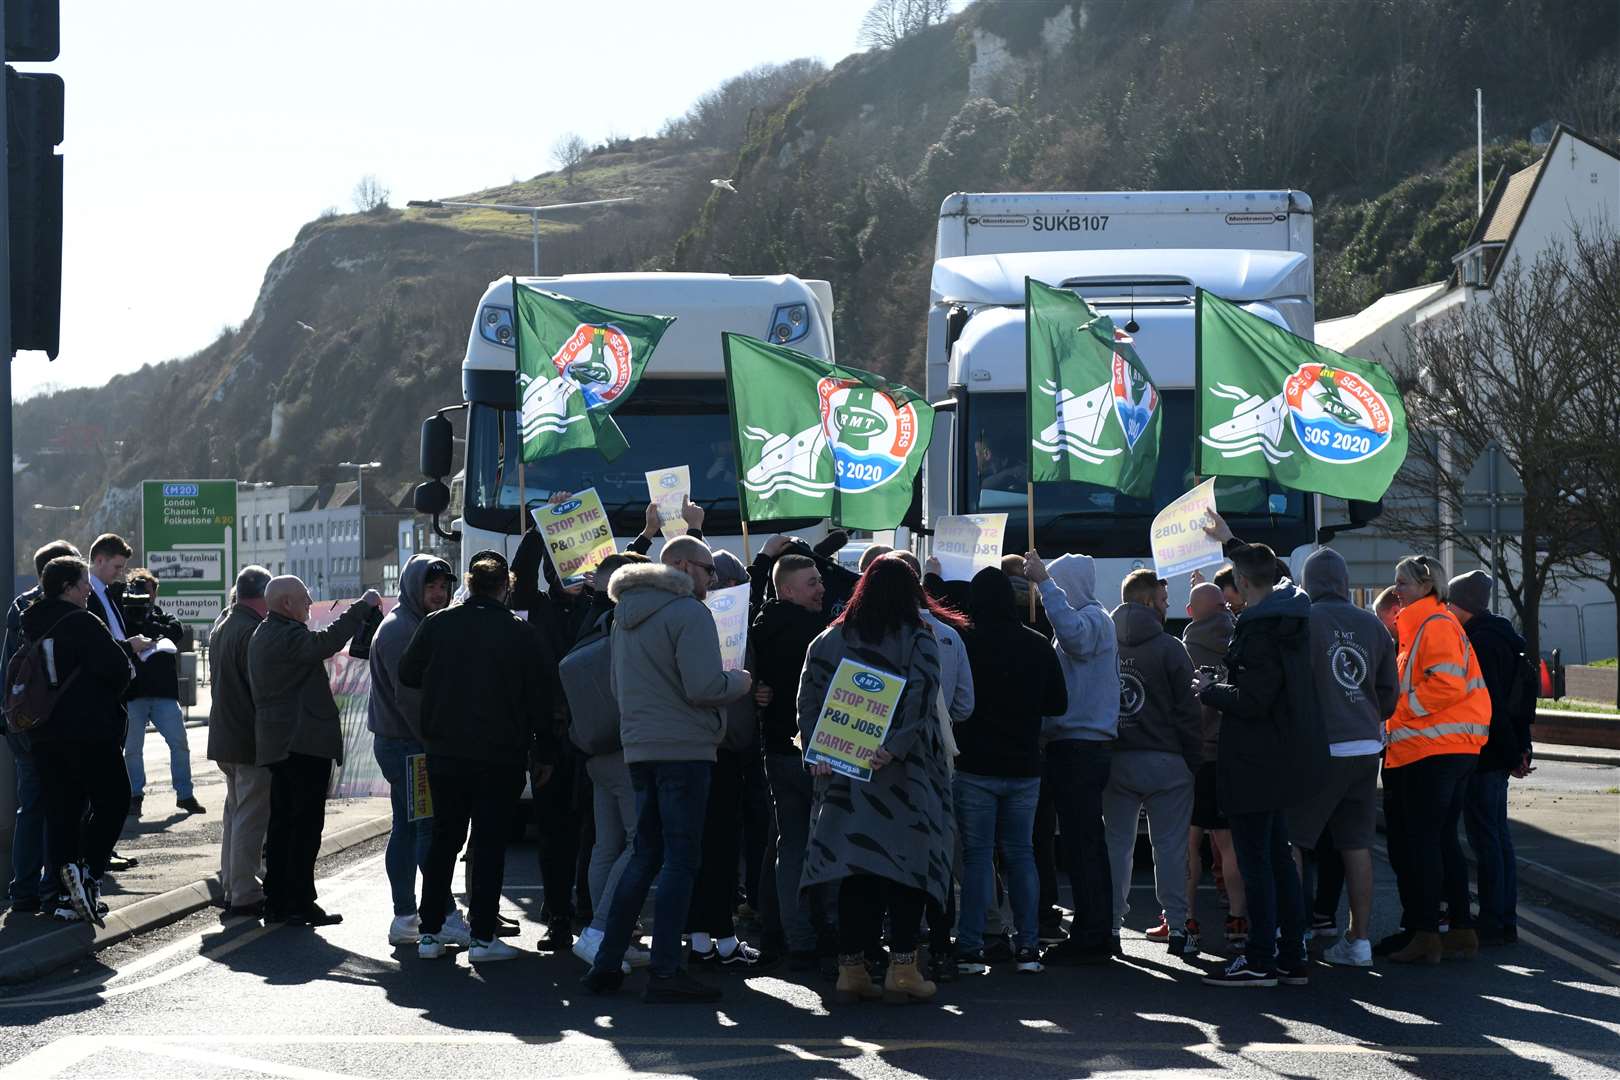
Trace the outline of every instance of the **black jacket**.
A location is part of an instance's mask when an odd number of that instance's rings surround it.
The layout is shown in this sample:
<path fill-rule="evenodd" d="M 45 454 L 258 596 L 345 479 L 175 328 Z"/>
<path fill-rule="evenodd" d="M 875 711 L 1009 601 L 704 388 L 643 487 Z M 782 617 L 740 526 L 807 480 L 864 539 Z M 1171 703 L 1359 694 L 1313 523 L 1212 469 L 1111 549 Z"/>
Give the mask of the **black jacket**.
<path fill-rule="evenodd" d="M 1526 643 L 1507 619 L 1493 612 L 1472 616 L 1465 625 L 1465 634 L 1476 655 L 1489 693 L 1492 711 L 1489 738 L 1481 752 L 1477 768 L 1481 771 L 1515 769 L 1532 747 L 1530 726 L 1534 710 L 1534 701 L 1514 701 Z"/>
<path fill-rule="evenodd" d="M 1227 815 L 1289 809 L 1318 792 L 1327 765 L 1328 753 L 1324 728 L 1316 708 L 1310 649 L 1310 603 L 1306 593 L 1284 580 L 1265 600 L 1246 609 L 1238 618 L 1226 666 L 1228 682 L 1205 687 L 1200 700 L 1222 712 L 1218 758 L 1218 798 L 1221 811 Z"/>
<path fill-rule="evenodd" d="M 796 754 L 801 750 L 792 742 L 799 730 L 796 704 L 801 675 L 810 644 L 827 626 L 828 620 L 824 613 L 809 611 L 797 605 L 778 600 L 768 601 L 755 620 L 750 632 L 751 670 L 757 685 L 762 683 L 771 687 L 773 694 L 770 704 L 759 710 L 762 746 L 766 752 Z"/>
<path fill-rule="evenodd" d="M 28 643 L 37 642 L 48 635 L 54 643 L 57 678 L 63 682 L 78 671 L 78 675 L 59 700 L 49 719 L 27 735 L 33 745 L 61 742 L 110 743 L 122 747 L 128 721 L 123 699 L 133 674 L 127 651 L 112 635 L 100 619 L 64 599 L 39 599 L 22 613 L 21 626 Z"/>
<path fill-rule="evenodd" d="M 176 701 L 179 696 L 178 653 L 154 652 L 150 658 L 144 661 L 137 658 L 135 679 L 128 693 L 129 698 L 157 698 Z M 126 625 L 129 634 L 139 634 L 157 640 L 161 638 L 171 641 L 178 650 L 184 646 L 186 633 L 184 625 L 154 604 L 139 625 Z"/>
<path fill-rule="evenodd" d="M 1010 580 L 997 568 L 988 568 L 977 573 L 968 590 L 974 623 L 962 633 L 973 678 L 976 706 L 969 719 L 953 727 L 958 747 L 957 770 L 974 775 L 1029 778 L 1041 776 L 1040 736 L 1043 716 L 1061 715 L 1069 709 L 1065 678 L 1050 641 L 1020 621 Z"/>
<path fill-rule="evenodd" d="M 544 761 L 555 756 L 552 722 L 557 694 L 557 657 L 549 641 L 533 627 L 518 620 L 504 605 L 490 598 L 473 596 L 464 603 L 427 615 L 400 659 L 398 675 L 403 686 L 421 690 L 420 721 L 423 743 L 430 754 L 523 766 L 536 743 Z"/>

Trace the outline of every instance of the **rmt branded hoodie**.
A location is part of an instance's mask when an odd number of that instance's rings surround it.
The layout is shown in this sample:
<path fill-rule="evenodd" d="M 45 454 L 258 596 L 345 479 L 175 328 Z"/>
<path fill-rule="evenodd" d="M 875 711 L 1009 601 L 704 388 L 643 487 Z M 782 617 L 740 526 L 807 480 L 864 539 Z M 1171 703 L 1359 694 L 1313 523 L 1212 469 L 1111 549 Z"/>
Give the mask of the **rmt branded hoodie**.
<path fill-rule="evenodd" d="M 1200 765 L 1202 737 L 1199 706 L 1192 689 L 1193 667 L 1182 641 L 1167 632 L 1154 609 L 1129 601 L 1112 612 L 1118 641 L 1120 693 L 1118 734 L 1114 752 L 1147 751 L 1181 754 L 1192 772 Z"/>
<path fill-rule="evenodd" d="M 1357 743 L 1368 745 L 1381 742 L 1385 719 L 1393 713 L 1397 698 L 1396 647 L 1377 616 L 1350 603 L 1347 564 L 1332 548 L 1321 548 L 1304 562 L 1303 584 L 1311 599 L 1310 618 L 1312 675 L 1318 707 L 1329 746 Z"/>

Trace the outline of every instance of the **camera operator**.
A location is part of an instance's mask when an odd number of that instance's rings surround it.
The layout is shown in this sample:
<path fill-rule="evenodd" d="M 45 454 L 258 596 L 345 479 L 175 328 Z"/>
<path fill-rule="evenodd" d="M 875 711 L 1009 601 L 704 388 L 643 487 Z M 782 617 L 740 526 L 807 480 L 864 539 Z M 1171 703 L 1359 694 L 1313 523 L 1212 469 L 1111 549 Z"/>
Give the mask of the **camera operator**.
<path fill-rule="evenodd" d="M 129 720 L 125 746 L 125 760 L 131 787 L 129 817 L 140 817 L 145 784 L 144 745 L 148 720 L 168 743 L 171 777 L 179 809 L 187 814 L 207 813 L 194 797 L 189 748 L 179 699 L 178 651 L 185 641 L 185 629 L 179 621 L 163 612 L 157 603 L 159 581 L 148 569 L 138 568 L 129 572 L 120 604 L 125 624 L 130 633 L 148 638 L 155 644 L 152 652 L 137 656 L 135 677 L 128 702 Z"/>

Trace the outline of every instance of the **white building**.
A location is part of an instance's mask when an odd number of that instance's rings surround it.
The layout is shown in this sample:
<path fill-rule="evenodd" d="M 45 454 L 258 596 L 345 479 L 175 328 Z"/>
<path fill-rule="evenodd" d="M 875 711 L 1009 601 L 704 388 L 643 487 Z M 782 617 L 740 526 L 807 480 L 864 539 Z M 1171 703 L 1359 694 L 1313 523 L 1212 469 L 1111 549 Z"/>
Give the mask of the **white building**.
<path fill-rule="evenodd" d="M 395 556 L 399 511 L 375 483 L 367 488 L 363 522 L 357 482 L 349 481 L 310 489 L 310 493 L 288 516 L 288 572 L 298 575 L 316 600 L 358 598 L 368 587 L 383 590 L 390 582 L 397 593 L 397 563 Z M 361 546 L 362 527 L 365 539 L 364 553 Z"/>
<path fill-rule="evenodd" d="M 1402 368 L 1410 365 L 1406 331 L 1463 306 L 1489 302 L 1490 290 L 1505 270 L 1517 263 L 1526 273 L 1547 250 L 1559 245 L 1569 252 L 1576 228 L 1590 234 L 1601 225 L 1620 230 L 1620 155 L 1569 128 L 1557 127 L 1542 159 L 1513 174 L 1498 176 L 1466 246 L 1453 260 L 1456 268 L 1447 281 L 1389 294 L 1358 314 L 1317 323 L 1317 342 L 1335 350 Z M 1614 602 L 1607 589 L 1597 583 L 1576 579 L 1558 583 L 1544 596 L 1540 614 L 1542 651 L 1560 648 L 1566 661 L 1578 663 L 1616 655 Z M 1409 546 L 1375 527 L 1340 536 L 1333 542 L 1351 564 L 1353 586 L 1381 587 Z M 1470 491 L 1497 492 L 1498 527 L 1507 533 L 1518 525 L 1511 496 L 1522 489 L 1504 462 L 1497 477 L 1490 477 L 1490 462 L 1481 460 L 1466 484 Z M 1459 552 L 1453 573 L 1467 572 L 1474 564 Z M 1489 519 L 1491 498 L 1481 494 L 1481 520 Z"/>
<path fill-rule="evenodd" d="M 280 485 L 240 483 L 237 495 L 238 527 L 238 567 L 256 564 L 263 566 L 273 574 L 288 573 L 288 516 L 312 495 L 316 488 L 312 485 Z"/>

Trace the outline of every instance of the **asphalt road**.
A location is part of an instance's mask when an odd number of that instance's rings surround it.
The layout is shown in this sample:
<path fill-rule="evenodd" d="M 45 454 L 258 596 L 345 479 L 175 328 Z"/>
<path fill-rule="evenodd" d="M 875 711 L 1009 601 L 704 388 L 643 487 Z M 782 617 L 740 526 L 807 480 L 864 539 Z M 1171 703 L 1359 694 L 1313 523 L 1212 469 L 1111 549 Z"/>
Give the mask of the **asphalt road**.
<path fill-rule="evenodd" d="M 385 943 L 390 907 L 379 841 L 323 863 L 322 903 L 347 917 L 342 925 L 315 931 L 220 920 L 212 911 L 102 953 L 78 968 L 0 998 L 0 1078 L 95 1077 L 463 1077 L 675 1075 L 742 1077 L 1053 1077 L 1110 1074 L 1453 1078 L 1620 1075 L 1620 943 L 1611 927 L 1593 927 L 1525 897 L 1521 943 L 1468 962 L 1416 970 L 1385 964 L 1369 972 L 1316 966 L 1308 988 L 1217 990 L 1199 984 L 1200 966 L 1171 959 L 1139 933 L 1157 913 L 1148 872 L 1137 871 L 1124 960 L 1099 968 L 1020 975 L 1001 970 L 944 987 L 934 1004 L 827 1009 L 821 1002 L 827 983 L 789 981 L 785 973 L 724 978 L 726 999 L 717 1006 L 646 1006 L 638 998 L 639 974 L 619 994 L 601 999 L 581 993 L 575 958 L 534 954 L 474 972 L 464 958 L 426 963 Z M 510 852 L 505 909 L 514 915 L 537 913 L 539 896 L 532 844 Z M 1392 880 L 1379 863 L 1378 930 L 1385 933 L 1396 913 Z M 1201 896 L 1205 926 L 1218 925 L 1220 913 L 1208 888 Z M 526 918 L 521 943 L 532 949 L 541 927 Z"/>

